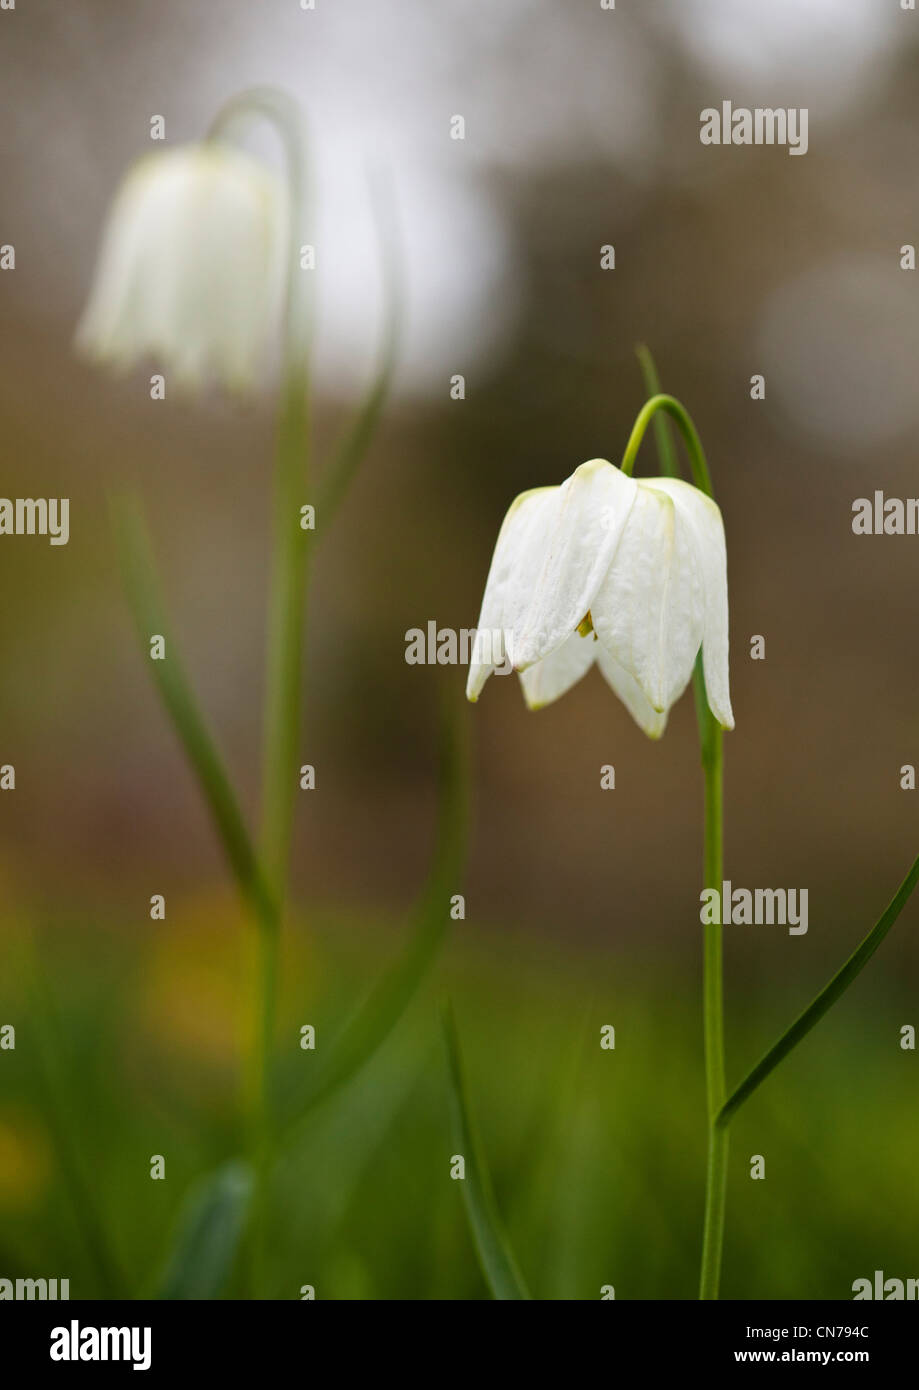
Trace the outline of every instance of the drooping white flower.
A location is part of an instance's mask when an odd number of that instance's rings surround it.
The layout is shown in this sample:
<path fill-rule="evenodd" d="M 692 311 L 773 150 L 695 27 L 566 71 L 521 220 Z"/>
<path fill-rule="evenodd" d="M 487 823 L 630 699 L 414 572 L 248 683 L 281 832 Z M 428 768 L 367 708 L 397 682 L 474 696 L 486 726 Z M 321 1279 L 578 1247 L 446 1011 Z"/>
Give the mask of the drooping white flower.
<path fill-rule="evenodd" d="M 198 385 L 210 373 L 229 388 L 244 389 L 253 383 L 280 308 L 286 247 L 286 188 L 270 169 L 229 144 L 211 140 L 146 155 L 132 166 L 117 192 L 109 214 L 90 297 L 77 332 L 77 345 L 93 358 L 127 368 L 148 354 L 185 384 Z"/>
<path fill-rule="evenodd" d="M 728 670 L 728 609 L 724 529 L 719 507 L 691 484 L 667 478 L 633 479 L 603 459 L 581 465 L 563 484 L 523 493 L 512 503 L 500 531 L 488 577 L 467 685 L 467 697 L 475 702 L 491 672 L 506 659 L 520 672 L 525 699 L 532 709 L 551 703 L 576 683 L 596 660 L 605 678 L 646 733 L 655 738 L 663 734 L 668 712 L 689 682 L 700 645 L 708 702 L 718 722 L 733 729 Z"/>

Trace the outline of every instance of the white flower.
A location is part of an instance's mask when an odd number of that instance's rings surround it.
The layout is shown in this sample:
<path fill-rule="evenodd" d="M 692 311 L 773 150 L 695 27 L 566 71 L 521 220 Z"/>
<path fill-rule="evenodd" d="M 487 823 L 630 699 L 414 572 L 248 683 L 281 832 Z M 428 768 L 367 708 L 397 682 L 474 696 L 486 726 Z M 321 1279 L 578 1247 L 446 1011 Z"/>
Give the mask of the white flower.
<path fill-rule="evenodd" d="M 526 702 L 535 709 L 554 701 L 582 677 L 595 659 L 604 676 L 643 730 L 654 739 L 663 733 L 668 712 L 689 682 L 700 645 L 709 707 L 723 728 L 733 728 L 728 671 L 728 613 L 725 541 L 720 508 L 701 491 L 685 482 L 666 478 L 632 479 L 603 459 L 582 464 L 562 485 L 523 493 L 511 504 L 498 538 L 486 586 L 467 686 L 467 697 L 475 702 L 491 672 L 507 658 L 520 673 Z"/>
<path fill-rule="evenodd" d="M 129 367 L 147 353 L 158 359 L 184 383 L 196 385 L 211 371 L 224 385 L 242 390 L 253 383 L 280 307 L 286 242 L 286 191 L 280 179 L 265 166 L 229 145 L 213 141 L 150 154 L 135 162 L 114 198 L 97 266 L 92 291 L 77 333 L 77 345 L 95 359 Z"/>

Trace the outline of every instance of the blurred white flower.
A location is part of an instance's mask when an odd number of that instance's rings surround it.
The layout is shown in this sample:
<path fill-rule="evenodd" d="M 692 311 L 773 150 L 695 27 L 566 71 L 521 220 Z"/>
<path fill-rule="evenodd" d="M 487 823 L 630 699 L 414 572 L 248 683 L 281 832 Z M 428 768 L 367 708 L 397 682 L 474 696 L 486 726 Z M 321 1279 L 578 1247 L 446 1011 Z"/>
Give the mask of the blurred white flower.
<path fill-rule="evenodd" d="M 603 459 L 582 464 L 562 485 L 524 492 L 511 504 L 498 538 L 486 586 L 478 632 L 499 635 L 488 654 L 477 641 L 467 683 L 467 697 L 475 702 L 491 672 L 507 657 L 520 673 L 526 704 L 535 709 L 554 701 L 584 675 L 594 660 L 638 724 L 654 739 L 663 733 L 669 709 L 687 687 L 701 645 L 708 703 L 722 727 L 733 728 L 728 669 L 728 612 L 725 540 L 720 508 L 703 492 L 687 483 L 666 478 L 632 479 Z"/>
<path fill-rule="evenodd" d="M 114 198 L 96 269 L 92 291 L 77 332 L 77 346 L 97 360 L 127 367 L 149 353 L 185 384 L 198 385 L 210 373 L 231 389 L 245 389 L 254 383 L 272 327 L 277 323 L 283 287 L 287 224 L 286 187 L 267 167 L 230 145 L 210 140 L 144 156 L 131 168 Z"/>

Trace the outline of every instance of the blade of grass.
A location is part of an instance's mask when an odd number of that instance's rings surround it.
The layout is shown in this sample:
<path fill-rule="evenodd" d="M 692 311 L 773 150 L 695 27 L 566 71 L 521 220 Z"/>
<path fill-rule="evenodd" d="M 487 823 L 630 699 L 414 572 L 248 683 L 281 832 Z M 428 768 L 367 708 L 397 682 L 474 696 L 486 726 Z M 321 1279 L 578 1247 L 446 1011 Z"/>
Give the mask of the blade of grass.
<path fill-rule="evenodd" d="M 917 858 L 881 917 L 843 966 L 730 1095 L 717 1115 L 716 1123 L 720 1128 L 728 1125 L 735 1113 L 780 1063 L 814 1027 L 852 983 L 870 959 L 892 927 L 919 881 L 919 858 Z"/>
<path fill-rule="evenodd" d="M 449 931 L 449 897 L 459 890 L 465 860 L 469 813 L 469 788 L 466 710 L 455 702 L 444 707 L 441 724 L 438 817 L 435 848 L 427 882 L 411 918 L 406 946 L 332 1045 L 329 1061 L 317 1078 L 316 1084 L 299 1103 L 297 1114 L 288 1123 L 288 1130 L 305 1118 L 306 1114 L 350 1080 L 372 1057 L 401 1018 L 431 966 Z"/>
<path fill-rule="evenodd" d="M 163 1300 L 211 1300 L 219 1298 L 227 1284 L 240 1247 L 253 1186 L 253 1174 L 247 1164 L 234 1160 L 223 1165 L 204 1179 L 190 1192 L 181 1212 L 177 1236 L 157 1298 Z"/>
<path fill-rule="evenodd" d="M 463 1198 L 468 1222 L 482 1272 L 495 1300 L 528 1300 L 530 1296 L 503 1228 L 483 1151 L 471 1116 L 454 1013 L 448 1000 L 443 1009 L 443 1028 L 448 1064 L 455 1151 L 465 1159 L 465 1176 L 462 1182 Z"/>
<path fill-rule="evenodd" d="M 28 1014 L 36 1044 L 37 1074 L 43 1101 L 43 1112 L 51 1134 L 65 1187 L 88 1254 L 101 1284 L 103 1298 L 129 1298 L 129 1285 L 111 1245 L 105 1225 L 96 1204 L 95 1192 L 87 1177 L 77 1138 L 80 1126 L 74 1122 L 75 1088 L 65 1069 L 64 1059 L 70 1055 L 70 1047 L 60 1029 L 55 1001 L 42 961 L 31 935 L 17 938 L 18 962 L 28 1004 Z"/>
<path fill-rule="evenodd" d="M 166 658 L 150 662 L 152 677 L 199 784 L 229 862 L 244 897 L 250 901 L 263 925 L 274 921 L 275 906 L 227 772 L 184 671 L 175 639 L 171 636 L 157 580 L 149 535 L 137 500 L 122 496 L 109 502 L 121 569 L 136 630 L 145 651 L 153 634 L 162 635 L 166 641 Z"/>
<path fill-rule="evenodd" d="M 391 188 L 387 185 L 385 192 L 371 180 L 371 201 L 379 240 L 383 297 L 382 331 L 376 371 L 354 416 L 344 432 L 320 484 L 317 512 L 318 524 L 317 538 L 325 534 L 335 516 L 373 438 L 389 392 L 399 347 L 404 297 L 403 272 L 399 238 L 396 229 Z"/>

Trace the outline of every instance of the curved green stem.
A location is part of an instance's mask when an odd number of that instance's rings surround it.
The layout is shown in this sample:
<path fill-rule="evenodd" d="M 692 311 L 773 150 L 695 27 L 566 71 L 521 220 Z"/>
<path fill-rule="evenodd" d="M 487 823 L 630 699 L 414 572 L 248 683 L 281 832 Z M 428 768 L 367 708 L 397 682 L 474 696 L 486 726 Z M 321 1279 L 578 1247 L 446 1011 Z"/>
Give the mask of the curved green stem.
<path fill-rule="evenodd" d="M 679 477 L 679 469 L 670 429 L 664 412 L 657 412 L 654 418 L 655 440 L 662 473 L 670 477 Z M 635 349 L 642 374 L 646 393 L 649 398 L 662 394 L 659 376 L 652 354 L 646 345 L 640 343 Z"/>
<path fill-rule="evenodd" d="M 881 917 L 839 971 L 733 1091 L 725 1098 L 722 947 L 722 919 L 704 927 L 704 1027 L 708 1129 L 708 1152 L 699 1299 L 718 1299 L 723 1244 L 729 1125 L 738 1109 L 838 1000 L 868 962 L 894 924 L 919 881 L 918 857 Z M 656 368 L 649 350 L 641 345 L 636 349 L 647 390 L 654 393 L 638 415 L 622 461 L 623 472 L 630 476 L 647 426 L 654 418 L 661 469 L 668 477 L 679 476 L 664 413 L 676 420 L 687 446 L 695 485 L 713 498 L 710 477 L 699 437 L 687 412 L 675 398 L 660 393 Z M 700 654 L 696 659 L 693 680 L 700 745 L 705 782 L 705 830 L 704 873 L 705 887 L 715 889 L 720 903 L 723 877 L 722 732 L 708 705 Z"/>
<path fill-rule="evenodd" d="M 638 452 L 649 424 L 659 411 L 667 412 L 676 422 L 687 448 L 694 484 L 708 496 L 713 497 L 712 485 L 704 453 L 698 433 L 688 412 L 676 398 L 665 394 L 657 394 L 647 401 L 637 417 L 620 465 L 623 473 L 631 477 Z"/>
<path fill-rule="evenodd" d="M 728 1129 L 718 1122 L 726 1090 L 725 1073 L 723 974 L 723 929 L 720 921 L 704 926 L 703 953 L 703 1025 L 707 1105 L 708 1147 L 699 1299 L 718 1299 L 722 1258 L 725 1212 L 728 1152 Z M 649 350 L 643 345 L 636 349 L 646 387 L 653 393 L 637 417 L 622 460 L 622 471 L 630 476 L 647 427 L 653 419 L 661 471 L 669 478 L 680 475 L 665 415 L 674 418 L 686 443 L 694 484 L 712 498 L 713 490 L 704 451 L 692 418 L 677 399 L 661 392 L 656 366 Z M 708 705 L 700 651 L 694 665 L 693 684 L 704 784 L 704 834 L 703 873 L 704 887 L 716 889 L 720 897 L 723 879 L 723 732 Z"/>

